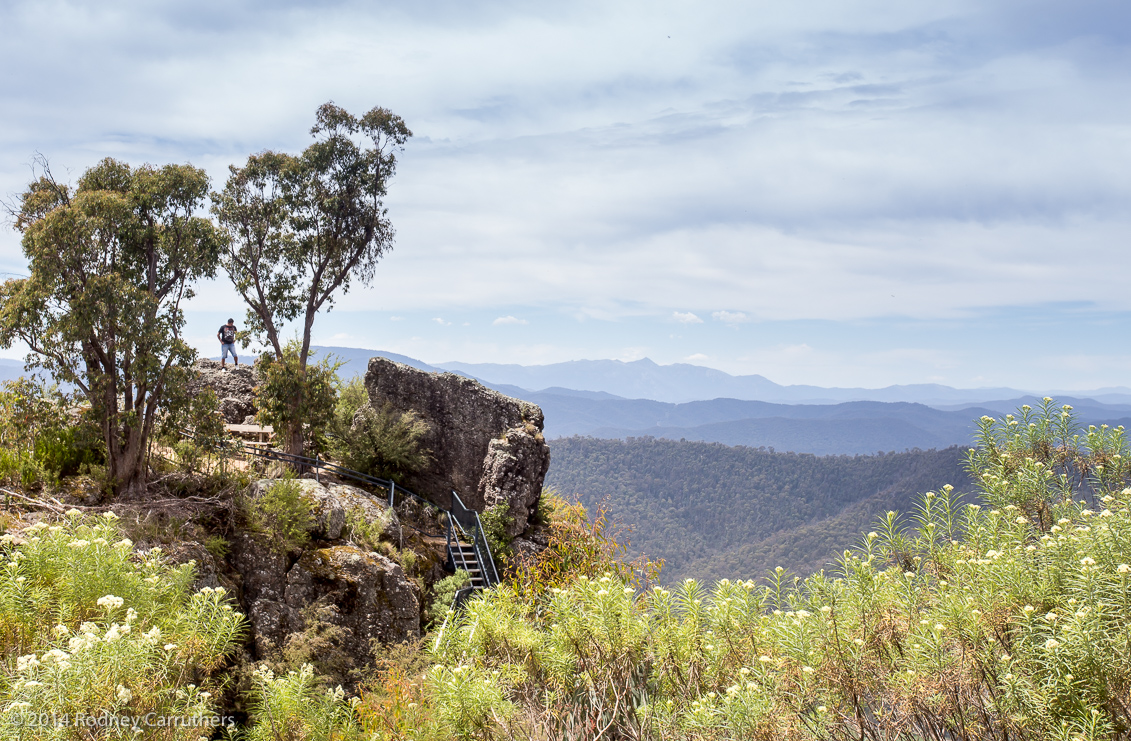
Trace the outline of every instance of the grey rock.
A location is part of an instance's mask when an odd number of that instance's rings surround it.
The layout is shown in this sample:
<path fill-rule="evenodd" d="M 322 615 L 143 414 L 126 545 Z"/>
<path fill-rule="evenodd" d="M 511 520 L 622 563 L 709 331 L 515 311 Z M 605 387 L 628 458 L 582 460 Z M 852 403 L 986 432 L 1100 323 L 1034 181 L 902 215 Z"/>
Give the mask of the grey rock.
<path fill-rule="evenodd" d="M 189 382 L 188 387 L 190 394 L 198 393 L 202 388 L 212 389 L 220 401 L 220 409 L 227 422 L 231 424 L 244 423 L 247 417 L 252 415 L 256 412 L 254 391 L 258 383 L 258 374 L 253 364 L 231 365 L 222 368 L 219 362 L 202 358 L 193 365 L 197 376 Z"/>
<path fill-rule="evenodd" d="M 550 463 L 549 449 L 540 435 L 534 436 L 529 429 L 513 428 L 506 431 L 503 437 L 490 440 L 479 485 L 479 500 L 483 502 L 485 507 L 503 507 L 507 509 L 507 535 L 513 538 L 522 534 L 533 520 L 541 494 L 541 486 Z"/>
<path fill-rule="evenodd" d="M 354 509 L 362 516 L 383 522 L 395 520 L 378 499 L 355 487 L 338 484 L 324 486 L 315 480 L 296 480 L 306 497 L 317 504 L 311 535 L 329 545 L 289 555 L 275 552 L 261 537 L 240 533 L 232 537 L 230 562 L 240 576 L 241 600 L 250 624 L 255 655 L 259 658 L 269 657 L 305 632 L 318 627 L 307 623 L 312 619 L 335 627 L 337 659 L 357 670 L 372 660 L 372 640 L 390 644 L 419 637 L 420 597 L 400 566 L 385 557 L 342 542 L 346 513 Z M 249 497 L 262 496 L 276 480 L 267 479 L 253 483 L 246 492 Z"/>
<path fill-rule="evenodd" d="M 422 443 L 431 451 L 432 461 L 426 469 L 405 479 L 406 487 L 444 508 L 450 507 L 450 491 L 458 492 L 464 504 L 480 512 L 487 507 L 505 503 L 514 519 L 510 529 L 519 534 L 527 527 L 530 514 L 537 505 L 549 459 L 549 449 L 542 434 L 544 419 L 539 406 L 495 392 L 474 380 L 451 373 L 429 373 L 383 358 L 371 358 L 365 378 L 370 407 L 378 411 L 387 406 L 396 413 L 415 411 L 430 427 Z"/>
<path fill-rule="evenodd" d="M 226 422 L 230 424 L 242 424 L 250 416 L 254 418 L 255 405 L 250 401 L 234 397 L 225 397 L 219 401 L 219 409 Z"/>
<path fill-rule="evenodd" d="M 386 557 L 351 546 L 336 546 L 306 552 L 288 573 L 286 581 L 286 604 L 292 609 L 299 610 L 312 605 L 323 605 L 331 608 L 329 618 L 322 618 L 346 630 L 345 649 L 357 657 L 371 656 L 371 646 L 373 639 L 385 643 L 397 643 L 419 637 L 420 605 L 414 588 L 400 566 Z"/>

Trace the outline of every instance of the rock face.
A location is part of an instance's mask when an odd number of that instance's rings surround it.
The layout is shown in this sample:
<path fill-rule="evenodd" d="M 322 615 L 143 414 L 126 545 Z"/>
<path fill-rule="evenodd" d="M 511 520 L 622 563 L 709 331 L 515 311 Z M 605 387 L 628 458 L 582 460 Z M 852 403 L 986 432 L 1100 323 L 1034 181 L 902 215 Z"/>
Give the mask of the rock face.
<path fill-rule="evenodd" d="M 304 641 L 317 645 L 315 635 L 332 635 L 332 645 L 319 647 L 321 654 L 334 653 L 343 678 L 373 659 L 372 642 L 397 643 L 419 637 L 421 607 L 417 588 L 406 576 L 401 566 L 384 556 L 341 540 L 348 518 L 361 516 L 386 528 L 396 517 L 385 509 L 380 500 L 355 487 L 340 485 L 324 486 L 312 480 L 299 479 L 303 495 L 313 506 L 312 545 L 299 553 L 278 553 L 264 537 L 239 532 L 232 541 L 231 563 L 241 577 L 241 601 L 249 619 L 256 658 L 268 657 Z M 246 495 L 253 499 L 265 493 L 274 481 L 264 480 L 252 484 Z"/>
<path fill-rule="evenodd" d="M 434 458 L 427 469 L 405 480 L 406 487 L 447 509 L 452 489 L 457 491 L 465 505 L 481 512 L 487 507 L 506 504 L 511 520 L 508 530 L 512 536 L 525 532 L 535 511 L 549 463 L 549 448 L 543 437 L 543 413 L 537 405 L 503 395 L 471 379 L 451 373 L 432 374 L 378 356 L 370 360 L 365 380 L 370 406 L 378 410 L 387 406 L 396 412 L 415 411 L 430 425 L 424 443 Z"/>
<path fill-rule="evenodd" d="M 222 368 L 220 362 L 202 358 L 193 365 L 199 376 L 189 384 L 190 393 L 195 393 L 204 388 L 210 388 L 215 392 L 220 403 L 220 410 L 228 424 L 243 424 L 247 418 L 255 414 L 254 391 L 258 381 L 258 375 L 253 364 L 247 363 L 236 366 L 230 364 Z"/>

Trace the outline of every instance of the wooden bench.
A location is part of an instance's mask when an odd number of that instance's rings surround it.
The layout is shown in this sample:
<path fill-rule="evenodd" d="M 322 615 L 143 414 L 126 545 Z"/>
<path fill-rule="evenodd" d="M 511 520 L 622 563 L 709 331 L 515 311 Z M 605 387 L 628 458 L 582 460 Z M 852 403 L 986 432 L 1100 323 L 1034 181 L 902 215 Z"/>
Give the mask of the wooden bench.
<path fill-rule="evenodd" d="M 225 428 L 231 435 L 250 440 L 252 444 L 264 444 L 269 443 L 274 433 L 273 427 L 248 424 L 226 424 Z"/>

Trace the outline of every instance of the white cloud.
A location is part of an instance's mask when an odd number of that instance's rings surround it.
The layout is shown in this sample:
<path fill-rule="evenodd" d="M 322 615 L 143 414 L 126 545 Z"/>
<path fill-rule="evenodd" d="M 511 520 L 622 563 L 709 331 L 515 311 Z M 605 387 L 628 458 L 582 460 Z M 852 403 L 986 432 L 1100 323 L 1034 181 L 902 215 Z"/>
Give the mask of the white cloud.
<path fill-rule="evenodd" d="M 684 360 L 691 362 L 700 362 L 709 360 L 711 358 L 707 355 L 702 353 L 695 353 L 685 357 Z"/>
<path fill-rule="evenodd" d="M 716 320 L 732 326 L 748 321 L 747 315 L 743 312 L 732 312 L 724 310 L 711 313 L 712 318 Z"/>
<path fill-rule="evenodd" d="M 447 321 L 440 317 L 434 317 L 432 321 L 443 326 L 451 326 L 452 323 L 449 321 Z"/>
<path fill-rule="evenodd" d="M 390 316 L 388 321 L 396 322 L 403 321 L 405 317 L 399 316 Z"/>
<path fill-rule="evenodd" d="M 67 180 L 108 154 L 136 163 L 190 162 L 209 169 L 219 190 L 229 165 L 265 148 L 296 152 L 306 145 L 314 107 L 330 98 L 356 112 L 381 104 L 402 115 L 416 134 L 402 155 L 386 202 L 399 239 L 370 290 L 352 290 L 335 312 L 370 311 L 377 322 L 394 310 L 426 325 L 435 314 L 481 309 L 472 330 L 507 311 L 547 326 L 536 308 L 585 318 L 587 331 L 569 353 L 614 358 L 625 344 L 639 342 L 631 316 L 668 317 L 677 324 L 744 315 L 760 322 L 954 320 L 982 339 L 996 330 L 970 318 L 1048 301 L 1131 312 L 1131 264 L 1121 253 L 1131 227 L 1130 50 L 1121 4 L 1039 4 L 1039 12 L 1017 1 L 814 0 L 808 5 L 730 0 L 552 4 L 465 2 L 283 4 L 267 13 L 263 2 L 150 7 L 128 0 L 84 4 L 15 0 L 0 4 L 0 66 L 18 70 L 37 59 L 35 80 L 17 75 L 0 82 L 0 196 L 23 191 L 32 152 L 45 152 Z M 230 285 L 205 283 L 186 311 L 200 317 L 233 300 Z M 16 231 L 0 229 L 0 271 L 25 269 Z M 700 348 L 725 361 L 697 332 L 694 346 L 671 350 L 671 360 Z M 510 357 L 518 343 L 481 351 Z M 906 368 L 927 368 L 929 360 L 908 358 Z"/>
<path fill-rule="evenodd" d="M 672 317 L 674 321 L 685 324 L 699 324 L 703 323 L 703 320 L 695 314 L 691 312 L 684 312 L 674 311 Z"/>
<path fill-rule="evenodd" d="M 524 325 L 529 324 L 527 320 L 514 317 L 510 315 L 505 316 L 501 316 L 495 319 L 492 323 L 494 325 Z"/>

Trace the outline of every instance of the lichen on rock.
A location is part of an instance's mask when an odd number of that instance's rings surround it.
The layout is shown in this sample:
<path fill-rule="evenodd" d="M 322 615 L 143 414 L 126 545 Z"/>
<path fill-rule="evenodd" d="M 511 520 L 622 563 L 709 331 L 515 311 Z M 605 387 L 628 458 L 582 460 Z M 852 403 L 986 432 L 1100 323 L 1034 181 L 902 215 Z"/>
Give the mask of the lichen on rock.
<path fill-rule="evenodd" d="M 257 660 L 279 655 L 284 647 L 302 641 L 304 633 L 332 626 L 334 651 L 339 653 L 335 663 L 349 671 L 363 666 L 372 660 L 372 642 L 397 643 L 419 637 L 421 596 L 400 565 L 384 556 L 345 541 L 347 514 L 351 512 L 387 525 L 393 513 L 387 511 L 381 499 L 353 486 L 297 479 L 303 498 L 311 502 L 310 534 L 312 545 L 298 552 L 281 553 L 264 540 L 264 536 L 239 531 L 231 539 L 231 564 L 241 577 L 241 601 L 249 619 L 254 654 Z M 268 491 L 277 480 L 262 480 L 253 483 L 244 495 L 253 499 Z"/>

